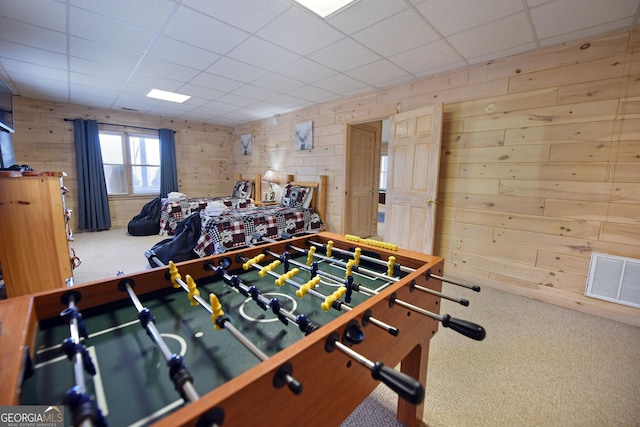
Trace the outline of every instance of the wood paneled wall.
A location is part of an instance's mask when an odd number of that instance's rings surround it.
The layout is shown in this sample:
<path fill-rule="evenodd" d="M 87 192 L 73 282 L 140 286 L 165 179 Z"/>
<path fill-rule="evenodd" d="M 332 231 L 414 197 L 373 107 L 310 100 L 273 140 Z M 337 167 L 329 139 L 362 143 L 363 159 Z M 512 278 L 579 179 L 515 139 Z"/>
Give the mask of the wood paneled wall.
<path fill-rule="evenodd" d="M 234 128 L 234 147 L 239 145 L 239 134 L 253 134 L 253 156 L 243 156 L 234 149 L 235 170 L 259 173 L 269 167 L 311 180 L 321 173 L 329 175 L 327 223 L 332 231 L 341 232 L 344 197 L 346 125 L 350 123 L 374 120 L 436 102 L 445 102 L 445 117 L 436 231 L 436 254 L 445 258 L 447 275 L 640 326 L 640 310 L 583 296 L 592 251 L 640 259 L 640 61 L 638 57 L 638 36 L 635 29 L 605 35 L 474 66 L 379 91 L 311 107 L 281 116 L 277 126 L 269 118 Z M 311 119 L 314 123 L 314 148 L 307 153 L 293 150 L 293 124 Z"/>
<path fill-rule="evenodd" d="M 167 119 L 166 118 L 105 109 L 91 108 L 68 104 L 18 97 L 14 97 L 15 133 L 12 138 L 17 163 L 29 165 L 36 170 L 65 171 L 68 176 L 64 179 L 65 185 L 70 191 L 67 201 L 67 207 L 77 212 L 77 177 L 73 136 L 73 122 L 65 122 L 64 118 L 94 119 L 101 123 L 120 124 L 128 127 L 114 127 L 113 130 L 143 131 L 134 127 L 174 129 L 175 133 L 178 181 L 180 191 L 193 197 L 229 195 L 235 182 L 232 159 L 232 128 L 201 123 Z M 133 197 L 112 197 L 109 204 L 113 228 L 126 227 L 129 222 L 153 196 L 137 196 Z M 77 230 L 77 216 L 73 215 L 71 221 L 72 230 Z"/>
<path fill-rule="evenodd" d="M 34 100 L 16 98 L 16 132 L 14 139 L 17 161 L 42 169 L 67 171 L 72 195 L 76 185 L 71 123 L 61 121 L 65 117 L 84 117 L 106 122 L 152 127 L 167 127 L 176 130 L 177 160 L 181 191 L 195 196 L 229 194 L 235 173 L 253 175 L 269 168 L 294 175 L 297 180 L 315 180 L 319 174 L 329 175 L 326 222 L 331 231 L 341 233 L 343 210 L 348 201 L 344 197 L 346 125 L 378 119 L 440 101 L 446 106 L 436 231 L 436 254 L 445 258 L 447 275 L 640 326 L 640 310 L 583 296 L 591 251 L 640 258 L 640 71 L 636 28 L 515 56 L 312 107 L 281 115 L 277 126 L 270 118 L 231 128 Z M 294 151 L 293 124 L 310 120 L 314 122 L 313 150 Z M 114 225 L 123 226 L 140 210 L 143 200 L 112 202 Z M 240 134 L 252 133 L 252 155 L 241 155 Z"/>

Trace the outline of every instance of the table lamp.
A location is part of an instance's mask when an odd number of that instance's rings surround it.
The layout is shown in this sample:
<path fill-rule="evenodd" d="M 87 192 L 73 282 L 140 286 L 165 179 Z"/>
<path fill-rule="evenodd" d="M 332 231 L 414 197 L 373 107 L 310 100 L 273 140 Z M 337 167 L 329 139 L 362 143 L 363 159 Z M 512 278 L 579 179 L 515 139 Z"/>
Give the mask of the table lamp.
<path fill-rule="evenodd" d="M 265 193 L 265 201 L 275 201 L 275 193 L 273 189 L 273 185 L 272 182 L 275 178 L 275 172 L 271 169 L 269 169 L 265 172 L 264 177 L 265 181 L 269 183 L 270 187 L 270 189 L 266 192 Z"/>

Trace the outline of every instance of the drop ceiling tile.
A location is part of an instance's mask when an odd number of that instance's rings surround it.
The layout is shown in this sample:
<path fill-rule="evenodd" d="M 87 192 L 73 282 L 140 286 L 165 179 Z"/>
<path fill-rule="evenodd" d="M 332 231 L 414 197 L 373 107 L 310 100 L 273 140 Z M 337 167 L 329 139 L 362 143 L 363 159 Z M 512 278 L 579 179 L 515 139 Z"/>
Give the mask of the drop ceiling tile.
<path fill-rule="evenodd" d="M 380 60 L 362 67 L 352 70 L 346 73 L 351 77 L 375 87 L 384 82 L 391 80 L 402 79 L 408 77 L 408 73 L 385 59 Z"/>
<path fill-rule="evenodd" d="M 138 72 L 130 77 L 120 89 L 129 93 L 136 93 L 144 97 L 153 88 L 169 91 L 178 91 L 184 86 L 182 82 L 180 82 L 153 74 L 149 74 Z M 192 95 L 192 93 L 184 93 L 188 95 Z"/>
<path fill-rule="evenodd" d="M 414 74 L 423 73 L 429 70 L 440 69 L 447 66 L 455 64 L 464 64 L 462 57 L 443 41 L 436 41 L 390 57 L 389 60 L 398 66 L 409 72 Z"/>
<path fill-rule="evenodd" d="M 195 97 L 200 97 L 205 98 L 210 100 L 214 100 L 225 94 L 225 92 L 217 90 L 207 87 L 200 86 L 190 83 L 184 85 L 179 88 L 180 92 Z"/>
<path fill-rule="evenodd" d="M 241 28 L 253 34 L 293 5 L 287 0 L 244 0 L 222 1 L 200 0 L 184 0 L 182 4 L 200 11 L 238 28 Z"/>
<path fill-rule="evenodd" d="M 259 64 L 260 67 L 268 70 L 277 70 L 291 63 L 300 58 L 300 56 L 264 40 L 255 37 L 251 37 L 227 54 L 227 56 L 238 61 L 253 64 Z"/>
<path fill-rule="evenodd" d="M 117 77 L 106 79 L 103 76 L 86 74 L 75 72 L 71 72 L 69 75 L 69 81 L 71 86 L 76 84 L 96 88 L 96 92 L 103 91 L 120 91 L 125 85 L 127 81 L 123 78 Z"/>
<path fill-rule="evenodd" d="M 70 28 L 70 35 L 106 44 L 107 46 L 118 47 L 137 52 L 144 52 L 147 48 L 154 37 L 154 33 L 122 22 L 77 8 L 71 8 L 69 28 Z"/>
<path fill-rule="evenodd" d="M 526 16 L 524 13 L 520 13 L 455 35 L 450 37 L 449 40 L 455 49 L 459 52 L 466 58 L 475 58 L 509 49 L 518 46 L 524 45 L 535 41 Z"/>
<path fill-rule="evenodd" d="M 509 16 L 523 11 L 523 6 L 521 1 L 506 0 L 484 0 L 480 1 L 472 0 L 449 0 L 445 1 L 433 0 L 427 0 L 416 7 L 428 21 L 444 36 L 448 36 L 462 32 Z"/>
<path fill-rule="evenodd" d="M 201 72 L 199 70 L 187 67 L 174 63 L 146 56 L 135 71 L 150 74 L 155 74 L 159 76 L 168 78 L 182 82 L 188 82 Z"/>
<path fill-rule="evenodd" d="M 4 70 L 11 75 L 15 73 L 20 75 L 24 78 L 43 78 L 48 80 L 67 81 L 68 77 L 66 69 L 55 68 L 21 61 L 7 59 L 3 59 L 2 64 Z"/>
<path fill-rule="evenodd" d="M 116 64 L 110 65 L 106 65 L 106 64 L 75 57 L 70 57 L 70 66 L 74 73 L 111 80 L 117 80 L 123 83 L 125 83 L 131 73 L 131 68 L 121 67 Z"/>
<path fill-rule="evenodd" d="M 83 9 L 120 21 L 153 31 L 159 31 L 172 13 L 177 7 L 176 2 L 164 0 L 160 1 L 154 0 L 110 0 L 106 1 L 84 0 L 70 0 L 71 5 Z"/>
<path fill-rule="evenodd" d="M 184 7 L 180 7 L 163 30 L 162 34 L 175 39 L 216 53 L 225 54 L 247 38 L 249 34 L 243 31 L 191 9 Z"/>
<path fill-rule="evenodd" d="M 343 94 L 352 90 L 361 90 L 363 91 L 374 88 L 365 83 L 343 74 L 338 74 L 327 79 L 314 83 L 314 85 L 330 92 L 337 94 Z"/>
<path fill-rule="evenodd" d="M 357 40 L 374 51 L 383 56 L 388 56 L 403 52 L 421 45 L 437 40 L 439 37 L 412 9 L 408 9 L 383 21 L 357 33 L 353 34 L 353 38 Z"/>
<path fill-rule="evenodd" d="M 305 58 L 301 58 L 296 61 L 286 66 L 279 70 L 279 73 L 287 77 L 306 83 L 310 83 L 327 78 L 335 74 L 335 71 L 328 68 L 318 63 Z"/>
<path fill-rule="evenodd" d="M 283 92 L 285 93 L 293 91 L 298 88 L 304 86 L 304 84 L 295 80 L 291 79 L 275 73 L 270 73 L 265 76 L 255 80 L 251 83 L 253 85 L 265 88 L 279 92 Z"/>
<path fill-rule="evenodd" d="M 616 0 L 612 1 L 592 0 L 559 0 L 531 9 L 531 15 L 539 38 L 544 39 L 590 27 L 596 26 L 626 18 L 633 18 L 638 8 L 638 0 Z"/>
<path fill-rule="evenodd" d="M 64 32 L 66 28 L 65 23 L 65 4 L 61 2 L 49 0 L 31 0 L 29 1 L 3 1 L 0 10 L 0 16 L 7 17 L 35 26 L 59 32 Z M 34 14 L 34 9 L 39 12 Z"/>
<path fill-rule="evenodd" d="M 156 58 L 163 59 L 189 67 L 197 69 L 204 69 L 222 57 L 220 55 L 202 48 L 164 36 L 160 36 L 155 41 L 149 50 L 148 55 Z"/>
<path fill-rule="evenodd" d="M 342 33 L 327 25 L 320 19 L 311 13 L 298 7 L 294 7 L 289 9 L 270 23 L 264 28 L 257 32 L 258 36 L 279 46 L 297 53 L 301 55 L 305 55 L 329 45 L 343 37 Z"/>
<path fill-rule="evenodd" d="M 71 57 L 83 59 L 101 63 L 125 67 L 133 69 L 140 60 L 140 54 L 98 43 L 93 41 L 71 36 L 69 39 L 69 52 Z"/>
<path fill-rule="evenodd" d="M 190 83 L 198 86 L 202 86 L 221 91 L 222 92 L 230 92 L 239 87 L 243 84 L 240 82 L 223 77 L 204 72 L 199 74 L 192 79 Z"/>
<path fill-rule="evenodd" d="M 67 56 L 64 54 L 52 51 L 27 46 L 4 40 L 0 40 L 0 59 L 2 58 L 13 59 L 18 61 L 32 63 L 45 66 L 49 66 L 55 68 L 66 69 L 67 65 Z"/>
<path fill-rule="evenodd" d="M 343 72 L 362 66 L 380 59 L 382 57 L 368 48 L 350 38 L 345 38 L 332 45 L 311 54 L 309 58 L 332 69 Z"/>
<path fill-rule="evenodd" d="M 60 53 L 66 53 L 66 38 L 64 33 L 50 30 L 25 23 L 11 20 L 0 16 L 0 39 L 28 46 Z"/>
<path fill-rule="evenodd" d="M 233 105 L 239 107 L 247 107 L 256 103 L 258 100 L 232 94 L 226 94 L 215 100 L 221 103 Z"/>
<path fill-rule="evenodd" d="M 404 2 L 399 1 L 379 0 L 364 0 L 358 2 L 339 13 L 330 17 L 327 22 L 346 34 L 350 35 L 372 25 L 392 16 L 408 8 Z"/>
<path fill-rule="evenodd" d="M 540 46 L 551 46 L 566 42 L 594 36 L 616 30 L 620 28 L 629 27 L 634 24 L 634 17 L 630 17 L 615 21 L 614 21 L 584 29 L 574 31 L 543 39 L 540 40 Z"/>
<path fill-rule="evenodd" d="M 222 57 L 206 69 L 207 72 L 213 74 L 229 78 L 243 82 L 248 83 L 267 74 L 269 71 L 226 57 Z"/>
<path fill-rule="evenodd" d="M 254 99 L 260 101 L 267 100 L 277 95 L 275 91 L 262 87 L 255 86 L 250 84 L 247 84 L 233 91 L 232 93 L 242 96 Z"/>
<path fill-rule="evenodd" d="M 296 90 L 296 96 L 308 101 L 311 101 L 315 103 L 320 103 L 325 102 L 331 99 L 335 99 L 336 94 L 327 91 L 311 85 L 306 85 Z"/>

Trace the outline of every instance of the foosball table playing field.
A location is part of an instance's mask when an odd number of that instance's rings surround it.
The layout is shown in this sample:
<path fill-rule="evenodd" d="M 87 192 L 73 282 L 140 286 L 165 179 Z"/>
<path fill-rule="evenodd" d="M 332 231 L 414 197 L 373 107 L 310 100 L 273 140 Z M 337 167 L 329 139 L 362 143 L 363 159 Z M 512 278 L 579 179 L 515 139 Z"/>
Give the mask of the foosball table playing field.
<path fill-rule="evenodd" d="M 397 419 L 408 426 L 418 426 L 422 418 L 430 340 L 441 325 L 478 341 L 485 337 L 484 328 L 474 323 L 439 314 L 441 298 L 453 299 L 441 293 L 443 258 L 398 249 L 391 245 L 325 232 L 267 242 L 205 258 L 165 265 L 147 252 L 152 269 L 86 284 L 9 299 L 0 303 L 0 356 L 4 362 L 0 380 L 0 405 L 65 405 L 65 418 L 70 425 L 162 426 L 340 425 L 381 381 L 398 393 Z M 450 282 L 478 291 L 476 286 Z"/>

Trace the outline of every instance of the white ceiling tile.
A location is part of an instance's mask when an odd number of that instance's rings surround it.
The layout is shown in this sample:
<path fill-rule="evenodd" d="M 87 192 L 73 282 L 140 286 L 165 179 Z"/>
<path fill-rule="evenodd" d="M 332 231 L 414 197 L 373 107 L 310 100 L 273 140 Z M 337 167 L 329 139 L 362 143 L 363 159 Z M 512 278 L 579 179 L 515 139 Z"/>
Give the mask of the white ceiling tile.
<path fill-rule="evenodd" d="M 227 54 L 228 57 L 235 59 L 241 62 L 252 64 L 260 64 L 260 67 L 268 70 L 277 70 L 291 63 L 300 58 L 300 56 L 286 50 L 273 44 L 256 37 L 251 37 L 240 45 Z"/>
<path fill-rule="evenodd" d="M 332 70 L 318 63 L 305 58 L 300 58 L 300 59 L 286 66 L 279 70 L 279 73 L 287 77 L 301 81 L 306 83 L 310 83 L 327 78 L 336 73 Z"/>
<path fill-rule="evenodd" d="M 155 41 L 149 50 L 148 55 L 158 58 L 163 59 L 189 67 L 199 69 L 204 69 L 220 58 L 220 55 L 205 49 L 192 45 L 164 36 L 160 36 Z"/>
<path fill-rule="evenodd" d="M 258 100 L 231 94 L 225 94 L 215 101 L 226 104 L 234 105 L 238 107 L 247 107 L 256 103 Z"/>
<path fill-rule="evenodd" d="M 23 78 L 29 76 L 33 78 L 42 78 L 61 81 L 67 81 L 68 79 L 67 71 L 64 69 L 50 67 L 32 63 L 15 60 L 3 59 L 2 61 L 3 69 L 10 74 L 16 73 L 21 75 Z"/>
<path fill-rule="evenodd" d="M 116 66 L 127 67 L 132 70 L 140 60 L 140 54 L 129 51 L 108 46 L 93 41 L 71 36 L 69 38 L 69 52 L 71 57 L 84 59 L 106 64 L 112 64 Z"/>
<path fill-rule="evenodd" d="M 336 94 L 343 94 L 348 91 L 353 90 L 365 90 L 372 89 L 372 87 L 363 82 L 343 74 L 339 74 L 315 83 L 313 85 Z"/>
<path fill-rule="evenodd" d="M 28 46 L 22 45 L 4 40 L 0 40 L 0 58 L 13 59 L 18 61 L 53 67 L 55 68 L 66 69 L 67 65 L 67 55 L 49 50 L 45 50 Z"/>
<path fill-rule="evenodd" d="M 184 82 L 188 82 L 201 72 L 196 69 L 190 68 L 174 63 L 150 57 L 146 57 L 140 64 L 136 71 L 148 74 L 155 74 L 162 77 L 170 78 L 177 81 Z"/>
<path fill-rule="evenodd" d="M 195 85 L 202 86 L 217 90 L 224 92 L 230 92 L 239 87 L 243 84 L 240 82 L 223 77 L 204 72 L 202 72 L 192 79 L 190 83 Z"/>
<path fill-rule="evenodd" d="M 153 31 L 159 31 L 169 17 L 177 7 L 176 1 L 168 0 L 110 0 L 106 1 L 84 0 L 70 0 L 71 5 L 83 9 L 120 21 Z"/>
<path fill-rule="evenodd" d="M 390 80 L 394 80 L 404 78 L 408 76 L 406 72 L 384 58 L 380 60 L 362 67 L 352 70 L 346 73 L 350 76 L 356 79 L 375 87 L 382 83 Z"/>
<path fill-rule="evenodd" d="M 64 33 L 38 27 L 25 23 L 11 20 L 0 16 L 0 39 L 28 46 L 60 53 L 66 53 L 66 38 Z"/>
<path fill-rule="evenodd" d="M 288 78 L 278 74 L 270 73 L 265 76 L 258 79 L 252 82 L 252 85 L 262 87 L 279 92 L 289 92 L 301 87 L 305 85 L 304 84 L 295 80 Z"/>
<path fill-rule="evenodd" d="M 28 1 L 3 1 L 0 10 L 0 16 L 6 17 L 32 25 L 60 32 L 64 32 L 66 28 L 65 21 L 65 3 L 51 0 L 30 0 Z M 35 9 L 39 12 L 36 14 L 32 13 Z"/>
<path fill-rule="evenodd" d="M 147 48 L 154 37 L 154 33 L 135 26 L 117 21 L 111 18 L 106 17 L 77 8 L 72 7 L 70 13 L 70 35 L 95 41 L 110 46 L 123 48 L 137 52 L 144 52 Z"/>
<path fill-rule="evenodd" d="M 268 71 L 253 66 L 249 64 L 237 61 L 227 57 L 222 57 L 206 69 L 207 72 L 239 81 L 248 83 L 267 74 Z"/>
<path fill-rule="evenodd" d="M 400 1 L 378 0 L 363 0 L 358 2 L 341 12 L 330 17 L 327 22 L 345 33 L 350 35 L 394 15 L 408 7 L 405 3 Z"/>
<path fill-rule="evenodd" d="M 521 1 L 508 0 L 448 0 L 444 1 L 438 0 L 427 0 L 416 7 L 428 21 L 441 33 L 446 36 L 462 32 L 500 19 L 523 11 L 523 6 Z"/>
<path fill-rule="evenodd" d="M 291 2 L 287 0 L 244 0 L 222 1 L 200 0 L 184 0 L 182 4 L 203 12 L 210 16 L 251 33 L 255 32 L 292 6 Z"/>
<path fill-rule="evenodd" d="M 440 37 L 411 9 L 409 9 L 357 33 L 353 34 L 353 38 L 357 40 L 374 51 L 383 56 L 388 56 L 402 52 L 436 40 Z"/>
<path fill-rule="evenodd" d="M 207 87 L 200 86 L 190 83 L 184 85 L 180 87 L 180 92 L 186 94 L 190 95 L 194 97 L 200 97 L 205 98 L 210 100 L 214 100 L 225 94 L 225 92 L 217 90 Z"/>
<path fill-rule="evenodd" d="M 163 34 L 186 43 L 220 54 L 225 54 L 236 46 L 248 37 L 248 33 L 226 24 L 194 10 L 183 6 L 178 9 L 164 29 Z"/>
<path fill-rule="evenodd" d="M 472 58 L 503 51 L 510 48 L 534 42 L 534 38 L 532 33 L 525 13 L 521 13 L 457 34 L 448 38 L 457 51 L 468 58 Z"/>
<path fill-rule="evenodd" d="M 325 24 L 323 21 L 316 16 L 298 7 L 294 7 L 289 9 L 257 33 L 258 36 L 284 48 L 300 54 L 305 55 L 329 45 L 343 37 L 342 33 Z"/>
<path fill-rule="evenodd" d="M 381 56 L 377 54 L 368 48 L 350 38 L 345 38 L 329 46 L 314 53 L 308 56 L 315 61 L 328 67 L 342 72 L 350 70 L 381 59 Z"/>
<path fill-rule="evenodd" d="M 250 84 L 247 84 L 233 91 L 232 93 L 242 96 L 262 101 L 267 100 L 277 95 L 277 92 L 267 88 L 255 86 Z"/>
<path fill-rule="evenodd" d="M 463 63 L 462 57 L 443 41 L 436 41 L 390 57 L 389 60 L 410 73 L 422 73 L 428 70 L 437 69 L 453 64 Z"/>
<path fill-rule="evenodd" d="M 559 0 L 531 9 L 531 15 L 539 38 L 543 39 L 555 36 L 560 34 L 573 32 L 579 30 L 634 16 L 638 7 L 638 0 L 615 0 L 611 1 L 593 0 Z"/>
<path fill-rule="evenodd" d="M 543 39 L 540 40 L 540 46 L 551 46 L 569 41 L 587 38 L 612 31 L 613 31 L 622 27 L 629 27 L 633 25 L 634 21 L 633 16 L 616 21 L 608 22 L 607 23 L 575 31 L 565 33 L 555 36 Z"/>
<path fill-rule="evenodd" d="M 335 94 L 311 85 L 306 85 L 296 90 L 296 96 L 308 101 L 313 101 L 314 103 L 318 103 L 325 102 L 330 99 L 334 99 L 336 96 Z"/>
<path fill-rule="evenodd" d="M 12 89 L 16 92 L 13 94 L 30 97 L 39 94 L 47 94 L 51 95 L 56 94 L 66 99 L 68 95 L 69 85 L 67 80 L 62 80 L 30 75 L 23 75 L 12 71 Z M 27 81 L 30 83 L 21 83 Z M 43 99 L 52 99 L 48 97 Z"/>
<path fill-rule="evenodd" d="M 80 58 L 70 57 L 70 67 L 74 70 L 73 73 L 102 78 L 103 79 L 115 80 L 123 83 L 127 80 L 131 73 L 131 68 L 121 67 L 116 63 L 108 65 L 101 63 Z"/>

